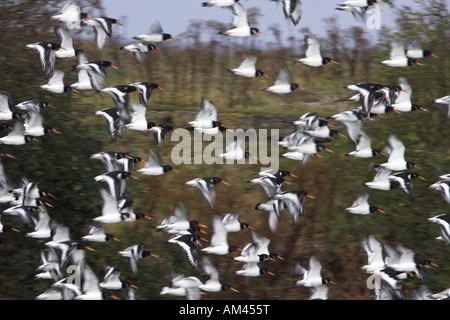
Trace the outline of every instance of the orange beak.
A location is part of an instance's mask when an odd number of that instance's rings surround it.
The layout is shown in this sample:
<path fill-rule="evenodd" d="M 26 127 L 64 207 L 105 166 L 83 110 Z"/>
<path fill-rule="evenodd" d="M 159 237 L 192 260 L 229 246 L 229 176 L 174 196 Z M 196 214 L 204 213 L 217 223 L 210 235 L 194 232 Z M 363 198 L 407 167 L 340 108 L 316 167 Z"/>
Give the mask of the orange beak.
<path fill-rule="evenodd" d="M 221 180 L 221 184 L 222 183 L 229 186 L 230 184 L 227 182 L 223 180 Z"/>

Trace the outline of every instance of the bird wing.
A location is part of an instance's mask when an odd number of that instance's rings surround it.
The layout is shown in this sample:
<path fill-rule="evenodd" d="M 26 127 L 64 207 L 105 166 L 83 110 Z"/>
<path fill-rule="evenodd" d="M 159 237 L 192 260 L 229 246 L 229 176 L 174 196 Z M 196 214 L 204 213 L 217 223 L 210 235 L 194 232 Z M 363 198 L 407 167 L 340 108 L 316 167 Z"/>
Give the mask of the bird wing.
<path fill-rule="evenodd" d="M 9 94 L 5 92 L 0 92 L 0 111 L 2 111 L 7 112 L 12 111 L 14 104 Z"/>
<path fill-rule="evenodd" d="M 212 263 L 207 257 L 203 257 L 202 261 L 202 265 L 204 273 L 209 275 L 212 280 L 219 281 L 219 275 L 218 271 Z"/>
<path fill-rule="evenodd" d="M 236 28 L 243 27 L 247 27 L 249 26 L 247 17 L 247 13 L 245 9 L 241 3 L 237 2 L 235 2 L 232 6 L 231 8 L 234 15 L 233 24 Z"/>
<path fill-rule="evenodd" d="M 369 195 L 370 194 L 366 193 L 360 196 L 353 202 L 352 207 L 357 207 L 364 204 L 368 204 L 368 201 Z"/>
<path fill-rule="evenodd" d="M 199 113 L 196 116 L 195 120 L 197 121 L 212 120 L 210 121 L 217 120 L 217 110 L 214 104 L 207 98 L 203 97 L 202 100 L 201 109 Z"/>
<path fill-rule="evenodd" d="M 255 56 L 245 56 L 243 60 L 239 66 L 239 69 L 248 69 L 255 68 L 256 60 L 257 62 L 257 57 Z"/>
<path fill-rule="evenodd" d="M 305 36 L 305 41 L 307 48 L 305 54 L 307 58 L 313 58 L 311 57 L 320 58 L 321 56 L 320 47 L 320 43 L 318 39 L 313 34 L 308 31 L 307 32 Z"/>
<path fill-rule="evenodd" d="M 371 149 L 371 139 L 367 134 L 367 133 L 362 130 L 361 130 L 358 136 L 356 146 L 356 150 L 360 150 Z"/>
<path fill-rule="evenodd" d="M 286 67 L 284 66 L 280 68 L 276 81 L 275 80 L 275 85 L 282 85 L 291 84 L 292 80 L 292 79 Z"/>
<path fill-rule="evenodd" d="M 382 167 L 375 167 L 374 169 L 376 172 L 376 174 L 373 180 L 374 182 L 379 181 L 384 181 L 388 180 L 390 175 L 391 175 L 392 171 L 388 169 L 386 169 Z"/>
<path fill-rule="evenodd" d="M 308 278 L 316 278 L 320 277 L 322 265 L 321 264 L 315 257 L 311 257 L 309 261 L 309 267 L 308 274 Z"/>
<path fill-rule="evenodd" d="M 54 31 L 58 39 L 58 41 L 61 47 L 67 50 L 72 49 L 73 47 L 73 41 L 68 32 L 64 27 L 60 26 L 55 26 L 54 29 Z"/>
<path fill-rule="evenodd" d="M 112 196 L 110 192 L 109 192 L 105 189 L 100 189 L 99 191 L 101 195 L 103 203 L 102 210 L 102 215 L 104 216 L 108 216 L 116 214 L 118 214 L 118 209 L 117 200 Z"/>
<path fill-rule="evenodd" d="M 404 159 L 405 147 L 403 143 L 397 138 L 395 136 L 391 135 L 388 139 L 388 143 L 391 148 L 391 152 L 389 155 L 388 162 Z"/>
<path fill-rule="evenodd" d="M 63 77 L 64 79 L 65 74 L 63 71 L 59 70 L 54 70 L 50 75 L 50 77 L 48 83 L 50 85 L 58 84 L 63 82 Z"/>
<path fill-rule="evenodd" d="M 412 89 L 408 82 L 406 78 L 402 77 L 401 76 L 398 80 L 398 82 L 401 87 L 404 91 L 400 91 L 395 101 L 395 104 L 398 104 L 403 102 L 407 102 L 411 100 L 412 90 Z"/>
<path fill-rule="evenodd" d="M 145 165 L 146 168 L 157 167 L 161 167 L 162 165 L 162 160 L 160 156 L 157 152 L 153 151 L 151 151 L 151 153 L 148 157 L 146 162 Z"/>
<path fill-rule="evenodd" d="M 213 224 L 213 233 L 211 239 L 211 246 L 216 246 L 225 245 L 228 243 L 227 238 L 227 232 L 222 223 L 222 219 L 218 216 L 214 216 L 213 219 L 212 226 Z"/>
<path fill-rule="evenodd" d="M 403 58 L 405 58 L 405 49 L 404 45 L 398 42 L 393 42 L 395 41 L 391 42 L 390 59 L 391 60 L 395 60 Z"/>
<path fill-rule="evenodd" d="M 186 208 L 180 203 L 178 203 L 175 207 L 174 209 L 173 216 L 174 217 L 176 221 L 188 221 L 188 213 Z"/>

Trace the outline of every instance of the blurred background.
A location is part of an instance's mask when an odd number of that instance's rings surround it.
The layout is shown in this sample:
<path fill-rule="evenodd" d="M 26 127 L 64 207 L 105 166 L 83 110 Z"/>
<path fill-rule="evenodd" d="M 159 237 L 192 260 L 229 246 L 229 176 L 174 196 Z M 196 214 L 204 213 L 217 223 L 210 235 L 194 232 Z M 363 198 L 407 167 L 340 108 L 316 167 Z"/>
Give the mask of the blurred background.
<path fill-rule="evenodd" d="M 315 256 L 322 264 L 322 274 L 340 285 L 330 287 L 328 299 L 356 300 L 373 299 L 373 292 L 366 287 L 367 274 L 357 269 L 368 262 L 359 242 L 371 234 L 381 242 L 394 246 L 400 243 L 413 250 L 417 257 L 433 260 L 439 267 L 427 270 L 424 280 L 413 278 L 404 283 L 407 294 L 424 285 L 434 294 L 450 287 L 449 247 L 434 240 L 439 234 L 438 226 L 425 221 L 430 217 L 448 212 L 448 205 L 438 192 L 425 188 L 450 170 L 449 122 L 446 106 L 430 102 L 448 94 L 450 81 L 448 3 L 444 0 L 428 2 L 414 1 L 407 5 L 401 1 L 384 2 L 383 10 L 389 13 L 391 20 L 374 33 L 347 13 L 337 11 L 325 16 L 322 11 L 304 12 L 320 22 L 320 32 L 303 22 L 287 31 L 281 7 L 269 2 L 272 11 L 270 19 L 256 4 L 243 1 L 253 25 L 258 25 L 267 36 L 255 36 L 248 39 L 232 39 L 216 34 L 231 25 L 231 13 L 218 8 L 202 8 L 199 3 L 193 5 L 203 18 L 188 19 L 182 31 L 173 34 L 179 41 L 167 41 L 159 45 L 161 50 L 149 52 L 144 64 L 139 64 L 132 55 L 119 48 L 133 42 L 134 30 L 129 28 L 141 9 L 137 4 L 127 15 L 113 10 L 116 1 L 80 0 L 80 7 L 92 17 L 105 16 L 118 19 L 124 26 L 113 25 L 113 34 L 100 54 L 96 51 L 92 28 L 71 31 L 75 47 L 86 51 L 92 60 L 109 60 L 120 69 L 108 69 L 106 86 L 145 81 L 156 82 L 166 90 L 152 93 L 147 113 L 147 120 L 179 127 L 194 119 L 203 97 L 209 98 L 217 106 L 220 121 L 232 128 L 279 129 L 282 137 L 295 130 L 289 123 L 307 112 L 316 112 L 323 118 L 356 107 L 344 86 L 360 82 L 396 84 L 399 77 L 406 77 L 413 90 L 413 101 L 429 110 L 399 114 L 391 113 L 370 122 L 364 127 L 376 147 L 382 148 L 390 134 L 394 134 L 406 145 L 406 157 L 421 168 L 416 170 L 428 181 L 414 181 L 414 195 L 408 197 L 399 190 L 381 191 L 367 189 L 362 184 L 373 179 L 372 164 L 384 162 L 384 158 L 354 159 L 343 156 L 354 149 L 353 143 L 342 136 L 324 142 L 334 151 L 304 163 L 281 158 L 279 168 L 292 171 L 299 178 L 290 180 L 284 190 L 304 190 L 316 197 L 305 202 L 305 216 L 295 225 L 287 214 L 282 215 L 276 234 L 269 233 L 266 213 L 254 210 L 255 204 L 268 201 L 261 189 L 247 183 L 259 173 L 260 165 L 182 165 L 175 167 L 180 173 L 151 177 L 139 176 L 139 180 L 129 179 L 125 193 L 134 200 L 135 212 L 144 212 L 154 220 L 105 226 L 120 240 L 89 245 L 97 251 L 86 253 L 86 262 L 102 280 L 105 265 L 120 265 L 123 279 L 128 279 L 138 286 L 140 299 L 183 299 L 159 294 L 160 289 L 169 283 L 172 273 L 199 275 L 203 271 L 191 269 L 180 247 L 167 243 L 168 235 L 155 232 L 153 227 L 173 213 L 174 206 L 180 202 L 188 209 L 189 217 L 211 226 L 212 215 L 236 212 L 258 232 L 271 239 L 270 248 L 282 256 L 285 261 L 265 261 L 263 266 L 277 274 L 247 280 L 234 274 L 241 266 L 232 259 L 237 253 L 221 256 L 209 256 L 219 271 L 221 279 L 241 291 L 204 295 L 201 299 L 252 299 L 303 300 L 309 297 L 309 289 L 293 286 L 295 263 L 307 266 L 310 257 Z M 93 218 L 101 214 L 100 184 L 92 179 L 105 171 L 103 165 L 89 158 L 91 154 L 103 151 L 127 151 L 145 159 L 154 147 L 152 135 L 128 130 L 118 141 L 111 141 L 104 119 L 95 118 L 92 112 L 115 105 L 110 97 L 92 92 L 54 94 L 38 90 L 48 80 L 40 68 L 35 52 L 27 51 L 25 45 L 39 41 L 56 41 L 50 16 L 58 11 L 62 1 L 5 1 L 0 3 L 0 89 L 9 93 L 15 104 L 32 99 L 47 101 L 55 107 L 42 110 L 44 120 L 63 134 L 46 136 L 23 146 L 2 146 L 16 158 L 1 158 L 5 173 L 14 184 L 19 185 L 23 176 L 55 195 L 49 213 L 52 218 L 70 227 L 72 240 L 88 233 Z M 47 280 L 34 280 L 45 240 L 27 238 L 23 235 L 32 229 L 15 217 L 4 217 L 1 222 L 11 224 L 22 232 L 1 234 L 4 241 L 0 246 L 0 299 L 30 300 L 47 289 L 51 283 Z M 395 37 L 408 42 L 417 39 L 440 58 L 423 58 L 424 67 L 390 68 L 380 64 L 389 56 L 389 41 Z M 323 54 L 341 63 L 315 68 L 293 63 L 304 54 L 304 28 L 309 28 L 320 38 Z M 183 185 L 189 179 L 218 175 L 231 184 L 218 186 L 215 206 L 211 209 L 198 192 Z M 302 87 L 284 99 L 260 90 L 271 85 L 282 65 L 287 67 L 293 79 Z M 138 242 L 160 257 L 141 260 L 137 276 L 131 272 L 127 259 L 116 256 L 119 251 Z M 249 79 L 232 75 L 226 70 L 237 67 L 247 53 L 258 56 L 257 66 L 272 78 Z M 387 212 L 361 216 L 351 215 L 343 211 L 363 192 L 369 192 L 371 201 Z M 57 60 L 56 68 L 65 71 L 65 84 L 77 82 L 74 60 Z M 242 247 L 251 240 L 249 229 L 230 236 L 229 242 Z M 167 140 L 159 151 L 164 162 L 169 163 L 172 148 L 177 142 Z M 142 34 L 159 17 L 148 12 L 149 18 L 142 22 Z M 161 20 L 165 31 L 170 33 L 172 20 Z M 223 19 L 212 18 L 213 11 L 219 11 Z M 345 134 L 345 128 L 337 121 L 335 126 Z M 4 211 L 10 205 L 2 204 Z"/>

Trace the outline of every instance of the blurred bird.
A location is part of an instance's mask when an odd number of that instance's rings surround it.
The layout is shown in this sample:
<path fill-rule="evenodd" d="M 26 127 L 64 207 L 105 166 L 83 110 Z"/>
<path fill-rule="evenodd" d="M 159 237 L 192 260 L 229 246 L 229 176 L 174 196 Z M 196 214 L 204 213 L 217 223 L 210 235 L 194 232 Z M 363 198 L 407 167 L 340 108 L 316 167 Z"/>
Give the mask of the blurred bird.
<path fill-rule="evenodd" d="M 146 53 L 151 51 L 154 50 L 159 50 L 159 49 L 156 45 L 152 44 L 137 43 L 133 43 L 122 47 L 120 49 L 122 50 L 126 50 L 133 53 L 134 56 L 139 63 L 143 64 L 145 61 L 146 57 Z"/>
<path fill-rule="evenodd" d="M 201 290 L 209 292 L 218 292 L 228 290 L 239 293 L 239 291 L 232 287 L 228 284 L 219 282 L 219 274 L 217 270 L 210 260 L 206 257 L 202 257 L 202 268 L 205 275 L 209 276 L 208 279 L 204 283 L 200 284 L 198 288 Z"/>
<path fill-rule="evenodd" d="M 299 275 L 303 275 L 303 280 L 297 280 L 293 285 L 299 286 L 301 285 L 307 287 L 317 287 L 328 283 L 335 284 L 330 278 L 321 276 L 321 272 L 322 266 L 320 262 L 314 257 L 311 257 L 309 261 L 309 269 L 305 269 L 298 262 L 295 267 L 294 274 Z"/>
<path fill-rule="evenodd" d="M 355 200 L 351 206 L 344 210 L 348 212 L 354 214 L 366 215 L 372 213 L 376 211 L 383 213 L 385 213 L 385 212 L 376 206 L 372 205 L 371 206 L 368 202 L 369 194 L 367 193 L 360 196 Z"/>
<path fill-rule="evenodd" d="M 404 45 L 394 41 L 391 42 L 391 47 L 390 56 L 388 60 L 385 60 L 381 61 L 382 64 L 387 66 L 394 67 L 407 67 L 416 64 L 420 66 L 424 66 L 415 59 L 409 58 L 407 57 L 405 52 L 406 52 Z"/>
<path fill-rule="evenodd" d="M 257 57 L 255 56 L 245 56 L 241 63 L 237 68 L 229 69 L 228 71 L 234 74 L 250 78 L 264 76 L 262 77 L 270 78 L 263 71 L 256 69 L 255 64 L 256 66 Z"/>
<path fill-rule="evenodd" d="M 163 165 L 162 159 L 161 158 L 157 152 L 151 151 L 151 154 L 149 154 L 146 162 L 145 163 L 145 167 L 140 169 L 136 170 L 136 173 L 154 176 L 161 175 L 170 171 L 177 172 L 172 166 L 168 165 Z"/>
<path fill-rule="evenodd" d="M 148 103 L 152 93 L 154 89 L 158 89 L 162 91 L 166 91 L 161 86 L 156 83 L 152 82 L 148 82 L 142 81 L 138 82 L 130 84 L 130 85 L 135 86 L 138 90 L 140 103 L 146 107 Z"/>
<path fill-rule="evenodd" d="M 447 105 L 447 116 L 450 120 L 450 95 L 449 95 L 433 100 L 433 103 L 435 103 Z"/>
<path fill-rule="evenodd" d="M 72 37 L 69 35 L 68 30 L 61 25 L 60 26 L 56 26 L 54 27 L 54 31 L 58 39 L 58 43 L 60 44 L 60 49 L 55 52 L 55 56 L 58 58 L 70 58 L 75 57 L 75 50 L 74 50 Z"/>
<path fill-rule="evenodd" d="M 0 138 L 0 144 L 13 145 L 23 145 L 29 142 L 37 140 L 35 139 L 37 138 L 27 135 L 25 135 L 25 128 L 22 122 L 18 121 L 16 121 L 14 125 L 13 130 L 8 133 L 7 135 Z"/>
<path fill-rule="evenodd" d="M 239 218 L 240 214 L 236 213 L 228 213 L 223 217 L 222 221 L 222 225 L 223 224 L 226 231 L 229 232 L 237 232 L 248 228 L 250 229 L 254 229 L 248 223 L 244 222 L 239 222 Z"/>
<path fill-rule="evenodd" d="M 258 263 L 247 263 L 243 265 L 242 269 L 236 271 L 235 274 L 240 275 L 247 277 L 259 277 L 259 276 L 267 274 L 272 276 L 276 276 L 273 272 L 264 268 L 259 267 Z"/>
<path fill-rule="evenodd" d="M 440 191 L 443 198 L 449 205 L 450 203 L 450 179 L 446 179 L 444 180 L 438 181 L 428 186 L 427 188 Z"/>
<path fill-rule="evenodd" d="M 439 227 L 440 233 L 443 240 L 445 241 L 446 245 L 450 245 L 450 214 L 441 214 L 427 219 L 428 223 L 429 222 L 437 223 Z"/>
<path fill-rule="evenodd" d="M 61 49 L 65 50 L 65 48 L 62 48 L 59 43 L 43 41 L 42 42 L 38 42 L 31 44 L 26 45 L 26 49 L 36 50 L 38 54 L 40 65 L 43 71 L 47 74 L 51 74 L 54 70 L 56 55 L 56 51 Z"/>
<path fill-rule="evenodd" d="M 82 20 L 82 25 L 92 26 L 94 30 L 95 36 L 95 41 L 98 52 L 101 52 L 105 44 L 107 37 L 112 37 L 112 25 L 115 24 L 121 25 L 116 19 L 107 17 L 93 18 L 89 17 Z"/>
<path fill-rule="evenodd" d="M 300 20 L 302 16 L 302 1 L 300 0 L 273 0 L 271 1 L 278 2 L 282 2 L 283 4 L 283 13 L 285 17 L 286 18 L 290 20 L 294 25 L 297 25 Z"/>
<path fill-rule="evenodd" d="M 202 5 L 204 7 L 215 7 L 213 6 L 222 7 L 227 7 L 231 6 L 235 3 L 239 1 L 240 0 L 211 0 L 207 2 L 202 2 L 201 6 Z"/>
<path fill-rule="evenodd" d="M 290 191 L 285 191 L 280 193 L 276 195 L 271 199 L 276 200 L 282 200 L 283 204 L 288 208 L 290 214 L 294 221 L 294 223 L 298 223 L 299 214 L 303 215 L 305 214 L 304 203 L 305 199 L 307 198 L 315 199 L 315 197 L 304 191 L 298 191 L 292 190 Z"/>
<path fill-rule="evenodd" d="M 306 57 L 296 60 L 297 63 L 301 63 L 313 67 L 319 67 L 329 63 L 340 64 L 328 57 L 322 57 L 320 46 L 320 43 L 317 37 L 315 36 L 308 30 L 306 32 L 305 39 L 306 49 L 305 53 Z"/>
<path fill-rule="evenodd" d="M 215 192 L 214 188 L 218 183 L 222 183 L 226 185 L 230 185 L 220 177 L 205 177 L 203 178 L 197 178 L 189 181 L 185 183 L 185 185 L 198 188 L 200 191 L 203 197 L 208 203 L 212 208 L 214 205 L 215 196 Z"/>
<path fill-rule="evenodd" d="M 419 105 L 415 104 L 412 104 L 411 99 L 412 93 L 412 89 L 405 77 L 400 77 L 398 80 L 400 86 L 402 90 L 401 90 L 396 99 L 394 103 L 391 105 L 394 109 L 394 111 L 403 112 L 408 112 L 416 110 L 428 111 L 428 110 Z"/>
<path fill-rule="evenodd" d="M 239 2 L 235 2 L 231 7 L 234 16 L 233 23 L 234 28 L 219 32 L 219 34 L 226 36 L 237 37 L 247 37 L 258 33 L 263 34 L 259 29 L 254 27 L 250 27 L 248 20 L 247 13 L 243 5 Z"/>
<path fill-rule="evenodd" d="M 233 245 L 228 245 L 228 233 L 223 224 L 220 216 L 214 215 L 212 223 L 213 227 L 213 233 L 210 241 L 210 245 L 201 249 L 201 253 L 202 252 L 209 254 L 221 255 L 225 255 L 232 252 L 236 250 L 240 251 L 241 249 Z"/>
<path fill-rule="evenodd" d="M 133 39 L 139 40 L 147 43 L 156 42 L 162 42 L 170 39 L 175 41 L 179 41 L 170 34 L 164 32 L 160 23 L 157 21 L 151 26 L 149 31 L 147 34 L 143 34 L 133 37 Z"/>
<path fill-rule="evenodd" d="M 158 225 L 154 227 L 157 231 L 163 231 L 167 233 L 174 233 L 172 234 L 180 233 L 186 231 L 190 229 L 203 228 L 207 228 L 207 226 L 203 224 L 199 223 L 199 221 L 195 220 L 188 220 L 188 213 L 186 209 L 183 204 L 179 203 L 175 207 L 172 215 L 166 218 L 164 218 L 162 222 Z"/>
<path fill-rule="evenodd" d="M 430 56 L 437 58 L 438 58 L 436 55 L 429 50 L 424 50 L 421 45 L 420 40 L 417 39 L 413 41 L 407 46 L 406 52 L 406 56 L 409 58 L 414 59 L 420 59 L 425 57 Z"/>
<path fill-rule="evenodd" d="M 423 180 L 425 180 L 419 173 L 413 172 L 415 173 L 405 172 L 399 172 L 389 176 L 389 179 L 397 182 L 402 190 L 405 194 L 411 196 L 413 193 L 413 188 L 412 179 L 419 178 Z"/>
<path fill-rule="evenodd" d="M 368 259 L 368 263 L 359 268 L 362 270 L 364 270 L 368 273 L 372 274 L 377 272 L 381 270 L 386 266 L 383 257 L 383 248 L 380 242 L 372 234 L 365 239 L 361 241 L 361 245 Z"/>
<path fill-rule="evenodd" d="M 284 67 L 284 66 L 280 68 L 277 78 L 272 86 L 270 86 L 261 90 L 261 91 L 274 93 L 279 95 L 285 97 L 289 94 L 295 90 L 299 88 L 299 86 L 297 83 L 293 83 L 289 72 L 286 67 Z"/>
<path fill-rule="evenodd" d="M 394 171 L 406 170 L 412 167 L 418 168 L 414 163 L 409 161 L 405 161 L 404 154 L 406 149 L 403 143 L 397 138 L 393 135 L 390 135 L 387 140 L 390 149 L 388 161 L 379 165 L 382 167 Z"/>
<path fill-rule="evenodd" d="M 50 19 L 54 21 L 66 22 L 70 25 L 77 25 L 80 23 L 81 19 L 87 18 L 89 16 L 85 13 L 81 12 L 81 10 L 77 3 L 78 3 L 78 0 L 70 0 L 72 1 L 67 1 L 61 8 L 57 14 L 51 16 Z"/>
<path fill-rule="evenodd" d="M 126 249 L 119 251 L 118 254 L 120 256 L 129 258 L 129 261 L 131 269 L 133 273 L 137 273 L 138 269 L 137 265 L 139 261 L 143 258 L 148 257 L 156 257 L 158 256 L 154 254 L 147 250 L 144 250 L 144 246 L 142 244 L 138 244 L 126 248 Z"/>
<path fill-rule="evenodd" d="M 119 241 L 118 239 L 111 234 L 107 233 L 105 233 L 105 227 L 91 226 L 87 235 L 83 236 L 82 237 L 83 240 L 94 242 L 105 242 L 110 240 L 114 240 Z"/>
<path fill-rule="evenodd" d="M 104 117 L 106 121 L 107 125 L 107 129 L 110 136 L 113 141 L 115 141 L 123 136 L 125 125 L 123 120 L 117 108 L 105 108 L 95 112 L 94 115 L 97 117 Z"/>
<path fill-rule="evenodd" d="M 71 91 L 79 93 L 76 89 L 72 88 L 69 86 L 65 85 L 63 81 L 64 79 L 65 74 L 63 71 L 59 70 L 55 70 L 49 74 L 49 79 L 47 83 L 48 84 L 41 85 L 40 88 L 42 90 L 48 91 L 53 93 L 60 94 Z"/>

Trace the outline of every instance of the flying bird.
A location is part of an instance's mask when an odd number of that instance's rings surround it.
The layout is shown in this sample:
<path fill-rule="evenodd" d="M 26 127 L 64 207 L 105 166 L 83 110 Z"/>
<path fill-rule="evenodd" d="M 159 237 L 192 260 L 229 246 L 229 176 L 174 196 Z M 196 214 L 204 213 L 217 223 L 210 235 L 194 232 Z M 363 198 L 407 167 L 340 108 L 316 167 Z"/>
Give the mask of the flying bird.
<path fill-rule="evenodd" d="M 317 37 L 313 35 L 310 31 L 306 31 L 305 40 L 306 47 L 305 58 L 298 59 L 296 62 L 305 64 L 306 65 L 314 67 L 319 67 L 329 63 L 340 64 L 328 57 L 322 57 L 320 43 Z"/>
<path fill-rule="evenodd" d="M 239 2 L 235 2 L 231 7 L 234 16 L 233 23 L 234 28 L 219 32 L 219 34 L 226 36 L 237 37 L 247 37 L 256 34 L 263 34 L 259 29 L 254 27 L 250 27 L 248 20 L 247 13 L 243 5 Z"/>

